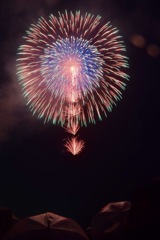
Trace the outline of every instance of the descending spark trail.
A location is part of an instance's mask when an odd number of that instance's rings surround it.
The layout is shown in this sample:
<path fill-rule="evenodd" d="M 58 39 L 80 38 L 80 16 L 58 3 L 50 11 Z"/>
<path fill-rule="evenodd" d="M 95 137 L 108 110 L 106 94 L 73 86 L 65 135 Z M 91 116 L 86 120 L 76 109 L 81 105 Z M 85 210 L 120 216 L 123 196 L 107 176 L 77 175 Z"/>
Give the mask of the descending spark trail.
<path fill-rule="evenodd" d="M 27 104 L 32 112 L 39 118 L 44 118 L 44 122 L 52 121 L 55 124 L 61 124 L 69 134 L 76 135 L 81 125 L 86 127 L 88 123 L 95 123 L 97 118 L 101 120 L 103 116 L 107 116 L 107 111 L 111 111 L 113 106 L 122 97 L 121 90 L 124 90 L 126 85 L 125 81 L 129 78 L 124 70 L 128 67 L 127 58 L 124 54 L 125 50 L 121 37 L 117 35 L 117 29 L 113 28 L 110 23 L 102 24 L 100 16 L 96 16 L 86 13 L 83 17 L 78 10 L 74 15 L 71 11 L 69 15 L 66 10 L 64 14 L 59 13 L 58 18 L 50 14 L 48 21 L 41 17 L 36 24 L 31 26 L 24 38 L 24 44 L 19 47 L 17 63 L 17 73 L 19 81 L 21 85 L 24 96 L 27 100 Z M 68 150 L 75 155 L 80 151 L 75 150 L 77 145 L 83 148 L 85 144 L 79 144 L 77 137 L 73 137 L 65 145 Z"/>
<path fill-rule="evenodd" d="M 72 137 L 71 140 L 70 140 L 67 142 L 66 142 L 65 146 L 69 152 L 70 152 L 74 155 L 77 155 L 78 154 L 83 150 L 84 146 L 84 141 L 80 140 L 76 140 L 78 139 L 76 137 Z"/>

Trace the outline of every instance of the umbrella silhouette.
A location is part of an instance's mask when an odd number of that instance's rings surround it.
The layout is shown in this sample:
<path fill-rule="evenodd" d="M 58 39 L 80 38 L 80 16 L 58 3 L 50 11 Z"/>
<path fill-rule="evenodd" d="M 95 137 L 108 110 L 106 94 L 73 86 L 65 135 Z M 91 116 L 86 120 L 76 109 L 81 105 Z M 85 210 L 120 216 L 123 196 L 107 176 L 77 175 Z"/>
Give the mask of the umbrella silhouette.
<path fill-rule="evenodd" d="M 11 209 L 0 207 L 0 238 L 4 233 L 6 231 L 11 227 L 12 223 L 12 213 Z"/>
<path fill-rule="evenodd" d="M 61 240 L 65 239 L 70 240 L 88 240 L 87 236 L 86 235 L 78 223 L 71 219 L 60 216 L 53 213 L 47 212 L 49 213 L 46 213 L 26 218 L 21 220 L 14 225 L 5 235 L 3 239 L 4 240 L 41 240 L 39 239 L 46 240 Z"/>
<path fill-rule="evenodd" d="M 124 202 L 116 202 L 107 204 L 103 209 L 94 216 L 91 223 L 91 233 L 92 239 L 97 239 L 95 240 L 104 239 L 119 239 L 123 238 L 124 232 L 128 218 L 128 216 L 130 208 L 130 202 L 126 201 L 122 201 Z"/>

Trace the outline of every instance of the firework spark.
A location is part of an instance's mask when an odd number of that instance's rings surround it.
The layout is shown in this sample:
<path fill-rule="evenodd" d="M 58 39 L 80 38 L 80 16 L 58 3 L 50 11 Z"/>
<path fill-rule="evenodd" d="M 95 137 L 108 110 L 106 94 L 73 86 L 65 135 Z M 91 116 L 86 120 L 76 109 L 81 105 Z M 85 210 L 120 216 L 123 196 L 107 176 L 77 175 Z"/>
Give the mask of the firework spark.
<path fill-rule="evenodd" d="M 67 132 L 73 134 L 71 135 L 76 135 L 76 134 L 80 128 L 79 124 L 75 122 L 71 122 L 70 125 L 65 126 L 67 127 L 64 127 L 66 131 Z"/>
<path fill-rule="evenodd" d="M 72 137 L 71 139 L 66 142 L 65 146 L 68 152 L 73 153 L 71 154 L 75 155 L 79 154 L 83 149 L 84 147 L 84 143 L 85 144 L 83 140 L 77 140 L 77 139 L 76 137 Z"/>
<path fill-rule="evenodd" d="M 125 80 L 128 80 L 128 76 L 124 70 L 128 67 L 127 58 L 124 54 L 126 50 L 116 28 L 113 28 L 110 23 L 102 24 L 100 16 L 96 16 L 86 13 L 83 17 L 78 10 L 74 15 L 71 11 L 70 14 L 66 10 L 64 14 L 59 13 L 59 17 L 50 15 L 48 21 L 41 17 L 36 24 L 31 26 L 24 38 L 25 43 L 19 47 L 17 63 L 17 73 L 19 81 L 21 85 L 24 96 L 27 100 L 27 104 L 32 112 L 39 118 L 44 118 L 44 122 L 52 121 L 55 124 L 60 124 L 67 129 L 70 134 L 76 134 L 80 126 L 87 126 L 87 123 L 95 123 L 97 119 L 101 120 L 103 116 L 107 116 L 107 111 L 111 111 L 116 102 L 122 98 L 121 90 L 124 90 L 126 85 Z M 75 142 L 71 139 L 69 144 Z"/>

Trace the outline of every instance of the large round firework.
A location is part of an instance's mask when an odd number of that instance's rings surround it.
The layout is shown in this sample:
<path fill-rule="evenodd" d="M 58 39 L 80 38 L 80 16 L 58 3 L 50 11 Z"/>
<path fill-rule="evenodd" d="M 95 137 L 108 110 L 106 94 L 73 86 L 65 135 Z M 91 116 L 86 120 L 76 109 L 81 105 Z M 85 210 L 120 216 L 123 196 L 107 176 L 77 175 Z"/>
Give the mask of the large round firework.
<path fill-rule="evenodd" d="M 54 124 L 59 123 L 66 128 L 68 132 L 75 134 L 80 125 L 85 125 L 89 122 L 95 123 L 96 118 L 102 119 L 102 117 L 107 115 L 107 111 L 111 111 L 113 106 L 121 97 L 121 90 L 124 90 L 128 76 L 125 72 L 125 68 L 128 67 L 127 58 L 125 55 L 125 48 L 116 28 L 113 28 L 110 23 L 102 24 L 100 16 L 96 16 L 86 13 L 83 17 L 78 10 L 74 15 L 71 11 L 68 15 L 67 11 L 63 14 L 59 13 L 59 18 L 50 14 L 49 19 L 40 18 L 36 24 L 31 26 L 24 38 L 25 43 L 19 47 L 17 63 L 17 74 L 23 90 L 23 93 L 32 112 L 40 118 L 43 117 L 45 122 L 51 120 Z"/>

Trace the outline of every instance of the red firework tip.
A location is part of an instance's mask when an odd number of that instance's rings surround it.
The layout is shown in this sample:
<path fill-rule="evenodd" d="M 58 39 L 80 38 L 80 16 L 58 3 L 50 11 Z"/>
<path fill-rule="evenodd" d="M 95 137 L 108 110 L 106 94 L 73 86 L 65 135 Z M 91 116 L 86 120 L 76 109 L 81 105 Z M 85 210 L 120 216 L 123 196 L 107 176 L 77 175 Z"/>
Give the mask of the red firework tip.
<path fill-rule="evenodd" d="M 72 137 L 71 139 L 66 142 L 64 146 L 66 147 L 67 151 L 74 155 L 78 155 L 82 150 L 84 148 L 85 142 L 82 140 L 77 140 L 77 137 Z"/>

